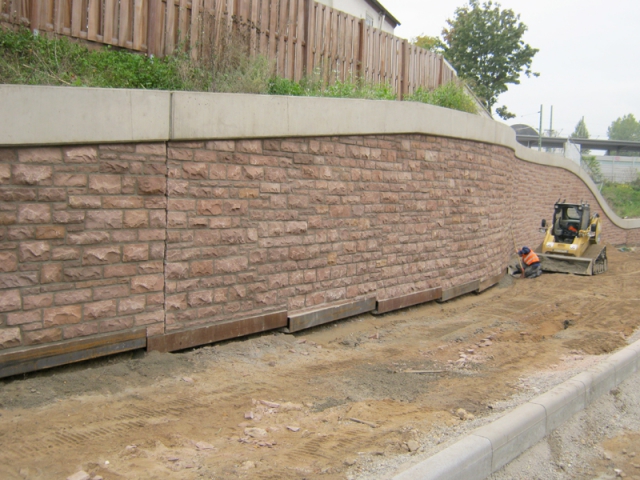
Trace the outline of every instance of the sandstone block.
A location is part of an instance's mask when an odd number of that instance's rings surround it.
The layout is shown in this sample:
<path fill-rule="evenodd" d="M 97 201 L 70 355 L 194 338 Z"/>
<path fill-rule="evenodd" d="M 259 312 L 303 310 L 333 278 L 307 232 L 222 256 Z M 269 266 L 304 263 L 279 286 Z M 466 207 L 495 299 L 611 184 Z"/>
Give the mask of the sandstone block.
<path fill-rule="evenodd" d="M 13 181 L 14 184 L 30 185 L 50 185 L 52 181 L 53 169 L 51 166 L 28 165 L 17 165 L 13 165 L 12 169 Z"/>
<path fill-rule="evenodd" d="M 18 150 L 18 158 L 21 163 L 53 164 L 58 163 L 62 163 L 62 151 L 58 148 L 41 148 L 23 148 Z"/>
<path fill-rule="evenodd" d="M 64 280 L 73 282 L 82 281 L 94 280 L 102 278 L 102 269 L 99 267 L 79 267 L 75 268 L 64 268 Z M 55 273 L 52 269 L 52 272 L 47 275 L 52 278 Z M 45 282 L 47 283 L 58 282 L 62 280 L 62 279 Z M 60 269 L 62 269 L 61 265 L 54 265 Z M 43 278 L 44 276 L 44 268 L 49 266 L 47 265 L 43 267 Z M 60 276 L 63 275 L 61 271 Z"/>
<path fill-rule="evenodd" d="M 187 214 L 183 212 L 168 212 L 168 224 L 169 228 L 183 228 L 187 226 Z"/>
<path fill-rule="evenodd" d="M 215 265 L 216 271 L 222 273 L 234 273 L 246 270 L 248 267 L 248 259 L 245 257 L 235 257 L 215 261 Z"/>
<path fill-rule="evenodd" d="M 137 179 L 138 187 L 138 192 L 143 195 L 165 195 L 167 188 L 167 180 L 163 177 L 145 177 Z"/>
<path fill-rule="evenodd" d="M 68 200 L 70 208 L 77 209 L 97 209 L 101 208 L 102 204 L 101 197 L 97 196 L 80 195 L 76 196 L 74 195 L 70 195 Z"/>
<path fill-rule="evenodd" d="M 109 265 L 104 267 L 104 278 L 123 277 L 131 277 L 137 275 L 137 266 L 134 264 L 129 264 L 127 265 Z"/>
<path fill-rule="evenodd" d="M 204 261 L 195 261 L 190 264 L 190 277 L 196 277 L 209 276 L 213 274 L 213 261 L 209 260 Z"/>
<path fill-rule="evenodd" d="M 74 290 L 59 292 L 54 294 L 54 303 L 57 305 L 70 305 L 74 304 L 83 303 L 91 300 L 92 294 L 91 289 L 76 289 Z"/>
<path fill-rule="evenodd" d="M 144 311 L 146 304 L 146 297 L 143 295 L 139 296 L 124 298 L 119 301 L 118 308 L 118 313 L 122 315 L 127 315 L 137 313 Z"/>
<path fill-rule="evenodd" d="M 168 204 L 168 209 L 171 211 L 194 211 L 196 204 L 195 200 L 187 199 L 169 199 Z"/>
<path fill-rule="evenodd" d="M 18 253 L 20 262 L 36 262 L 49 260 L 51 247 L 48 242 L 39 241 L 37 242 L 23 242 L 19 244 Z"/>
<path fill-rule="evenodd" d="M 221 215 L 222 213 L 222 207 L 223 205 L 221 200 L 198 200 L 197 205 L 197 211 L 198 215 L 208 215 L 206 216 Z"/>
<path fill-rule="evenodd" d="M 86 212 L 86 218 L 85 227 L 88 229 L 118 229 L 123 228 L 123 212 L 120 210 L 97 210 Z"/>
<path fill-rule="evenodd" d="M 205 163 L 190 163 L 183 163 L 182 166 L 183 173 L 181 178 L 192 179 L 208 179 L 208 165 Z"/>
<path fill-rule="evenodd" d="M 118 317 L 118 318 L 101 321 L 99 325 L 100 332 L 106 332 L 126 330 L 133 328 L 134 320 L 132 317 Z"/>
<path fill-rule="evenodd" d="M 17 310 L 21 308 L 22 306 L 20 291 L 16 289 L 17 290 L 0 290 L 0 312 L 7 312 Z"/>
<path fill-rule="evenodd" d="M 3 163 L 1 164 L 0 165 L 0 184 L 9 184 L 11 179 L 11 165 L 7 163 Z"/>
<path fill-rule="evenodd" d="M 17 219 L 19 223 L 33 224 L 38 223 L 51 223 L 51 210 L 49 205 L 45 204 L 26 204 L 24 205 L 18 205 L 18 214 Z"/>
<path fill-rule="evenodd" d="M 59 325 L 79 323 L 82 319 L 82 307 L 79 305 L 71 305 L 67 306 L 44 309 L 43 317 L 44 327 L 46 328 Z"/>
<path fill-rule="evenodd" d="M 57 173 L 53 175 L 53 184 L 57 186 L 68 187 L 83 187 L 87 185 L 87 176 L 83 174 L 65 173 Z"/>
<path fill-rule="evenodd" d="M 65 226 L 38 226 L 35 231 L 35 235 L 36 239 L 42 240 L 47 239 L 60 239 L 64 238 L 66 231 Z"/>
<path fill-rule="evenodd" d="M 96 323 L 79 323 L 81 324 L 76 324 L 64 326 L 62 330 L 64 339 L 68 339 L 85 336 L 92 335 L 99 333 L 99 325 Z"/>
<path fill-rule="evenodd" d="M 262 153 L 262 140 L 237 140 L 236 143 L 236 151 L 240 152 L 249 153 Z"/>
<path fill-rule="evenodd" d="M 145 325 L 149 325 L 155 323 L 164 323 L 164 313 L 161 309 L 157 311 L 144 313 L 143 314 L 135 315 L 134 320 L 134 324 L 137 326 Z"/>
<path fill-rule="evenodd" d="M 15 213 L 1 212 L 0 213 L 0 225 L 12 225 L 16 223 L 17 221 L 17 216 Z"/>
<path fill-rule="evenodd" d="M 62 224 L 79 224 L 84 223 L 85 217 L 85 212 L 77 211 L 55 211 L 53 214 L 53 223 Z"/>
<path fill-rule="evenodd" d="M 20 328 L 9 328 L 5 329 L 0 329 L 0 349 L 4 349 L 13 347 L 21 345 L 21 335 Z"/>
<path fill-rule="evenodd" d="M 6 289 L 18 287 L 23 287 L 36 285 L 38 282 L 38 277 L 37 272 L 18 272 L 16 273 L 4 274 L 0 274 L 0 289 Z"/>
<path fill-rule="evenodd" d="M 189 263 L 167 263 L 166 268 L 166 275 L 168 279 L 184 279 L 189 277 Z"/>
<path fill-rule="evenodd" d="M 213 303 L 213 293 L 210 289 L 205 291 L 191 292 L 188 295 L 188 305 L 191 307 L 197 307 L 202 306 L 209 305 Z"/>
<path fill-rule="evenodd" d="M 97 160 L 97 149 L 94 147 L 89 147 L 84 146 L 80 147 L 70 147 L 64 149 L 64 161 L 67 163 L 95 163 Z"/>
<path fill-rule="evenodd" d="M 132 278 L 131 283 L 131 289 L 132 293 L 144 293 L 163 290 L 164 286 L 164 279 L 162 275 L 148 275 L 146 276 L 139 276 Z"/>
<path fill-rule="evenodd" d="M 81 249 L 76 247 L 59 247 L 53 249 L 51 256 L 51 260 L 75 260 L 81 258 Z"/>
<path fill-rule="evenodd" d="M 147 261 L 149 258 L 149 247 L 147 243 L 141 244 L 125 245 L 123 248 L 123 262 L 130 262 Z"/>
<path fill-rule="evenodd" d="M 43 344 L 50 343 L 58 341 L 62 339 L 62 328 L 48 328 L 44 329 L 29 331 L 23 333 L 23 341 L 24 345 L 30 345 Z"/>
<path fill-rule="evenodd" d="M 11 313 L 7 314 L 7 324 L 12 326 L 33 323 L 42 321 L 42 310 L 38 309 L 39 310 L 35 310 L 24 312 Z"/>
<path fill-rule="evenodd" d="M 103 300 L 107 299 L 128 297 L 130 292 L 129 291 L 129 285 L 123 285 L 116 285 L 104 287 L 94 288 L 93 299 L 96 300 Z"/>
<path fill-rule="evenodd" d="M 16 253 L 12 251 L 0 251 L 0 273 L 12 272 L 17 270 L 18 261 Z"/>
<path fill-rule="evenodd" d="M 84 232 L 76 234 L 68 234 L 67 240 L 68 244 L 73 245 L 87 245 L 94 244 L 105 243 L 109 241 L 109 233 L 102 231 L 93 231 L 91 232 Z"/>
<path fill-rule="evenodd" d="M 39 308 L 51 307 L 53 304 L 53 295 L 49 293 L 45 294 L 35 295 L 25 295 L 23 299 L 24 310 L 29 310 Z"/>
<path fill-rule="evenodd" d="M 89 180 L 89 192 L 101 194 L 117 194 L 121 193 L 122 186 L 121 183 L 121 177 L 117 175 L 90 175 Z"/>
<path fill-rule="evenodd" d="M 103 208 L 112 209 L 116 209 L 121 208 L 126 209 L 143 208 L 144 204 L 143 197 L 133 196 L 107 196 L 103 198 Z"/>
<path fill-rule="evenodd" d="M 167 296 L 165 304 L 165 308 L 169 311 L 186 310 L 187 308 L 187 294 L 180 294 L 176 295 Z"/>
<path fill-rule="evenodd" d="M 107 247 L 91 247 L 85 248 L 82 260 L 83 265 L 97 265 L 119 263 L 121 259 L 121 255 L 120 248 L 116 246 L 109 246 Z"/>
<path fill-rule="evenodd" d="M 96 319 L 112 317 L 116 315 L 116 300 L 106 300 L 106 301 L 87 303 L 83 305 L 84 315 L 84 320 L 94 320 Z"/>

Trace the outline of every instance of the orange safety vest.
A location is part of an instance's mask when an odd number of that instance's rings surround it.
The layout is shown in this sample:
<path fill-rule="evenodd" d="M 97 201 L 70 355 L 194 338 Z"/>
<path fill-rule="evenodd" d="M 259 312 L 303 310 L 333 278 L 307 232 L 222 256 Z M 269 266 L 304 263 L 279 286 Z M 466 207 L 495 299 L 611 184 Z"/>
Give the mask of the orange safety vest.
<path fill-rule="evenodd" d="M 539 263 L 540 262 L 539 258 L 534 251 L 530 251 L 527 255 L 523 256 L 523 260 L 526 265 L 531 265 L 535 263 Z"/>

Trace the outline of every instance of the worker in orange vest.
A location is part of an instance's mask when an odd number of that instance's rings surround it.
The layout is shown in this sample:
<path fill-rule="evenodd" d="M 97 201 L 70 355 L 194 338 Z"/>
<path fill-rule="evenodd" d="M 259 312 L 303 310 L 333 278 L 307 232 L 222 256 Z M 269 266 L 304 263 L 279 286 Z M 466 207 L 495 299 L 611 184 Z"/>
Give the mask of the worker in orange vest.
<path fill-rule="evenodd" d="M 518 250 L 518 255 L 522 258 L 522 262 L 524 265 L 524 276 L 527 278 L 535 278 L 541 275 L 542 271 L 539 258 L 534 251 L 532 251 L 528 246 L 523 246 L 521 250 Z M 521 273 L 520 266 L 517 267 L 517 273 Z"/>

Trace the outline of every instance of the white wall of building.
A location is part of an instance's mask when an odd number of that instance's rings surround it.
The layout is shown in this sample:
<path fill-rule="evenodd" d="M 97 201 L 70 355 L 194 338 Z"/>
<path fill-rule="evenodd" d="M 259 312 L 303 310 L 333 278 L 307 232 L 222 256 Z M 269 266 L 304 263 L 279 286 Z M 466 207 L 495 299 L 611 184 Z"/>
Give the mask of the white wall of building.
<path fill-rule="evenodd" d="M 374 7 L 364 0 L 316 0 L 317 2 L 359 18 L 366 19 L 373 27 L 392 34 L 394 33 L 394 25 L 383 15 L 378 13 Z"/>

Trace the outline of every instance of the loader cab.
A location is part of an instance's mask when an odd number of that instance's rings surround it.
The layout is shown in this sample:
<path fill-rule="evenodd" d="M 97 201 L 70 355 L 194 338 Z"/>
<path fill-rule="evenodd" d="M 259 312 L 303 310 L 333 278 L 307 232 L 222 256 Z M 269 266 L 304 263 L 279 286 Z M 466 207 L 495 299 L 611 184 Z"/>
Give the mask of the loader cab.
<path fill-rule="evenodd" d="M 588 228 L 590 219 L 590 208 L 588 204 L 575 204 L 557 203 L 554 205 L 553 228 L 553 234 L 556 242 L 563 243 L 572 243 L 580 230 L 585 230 Z"/>

